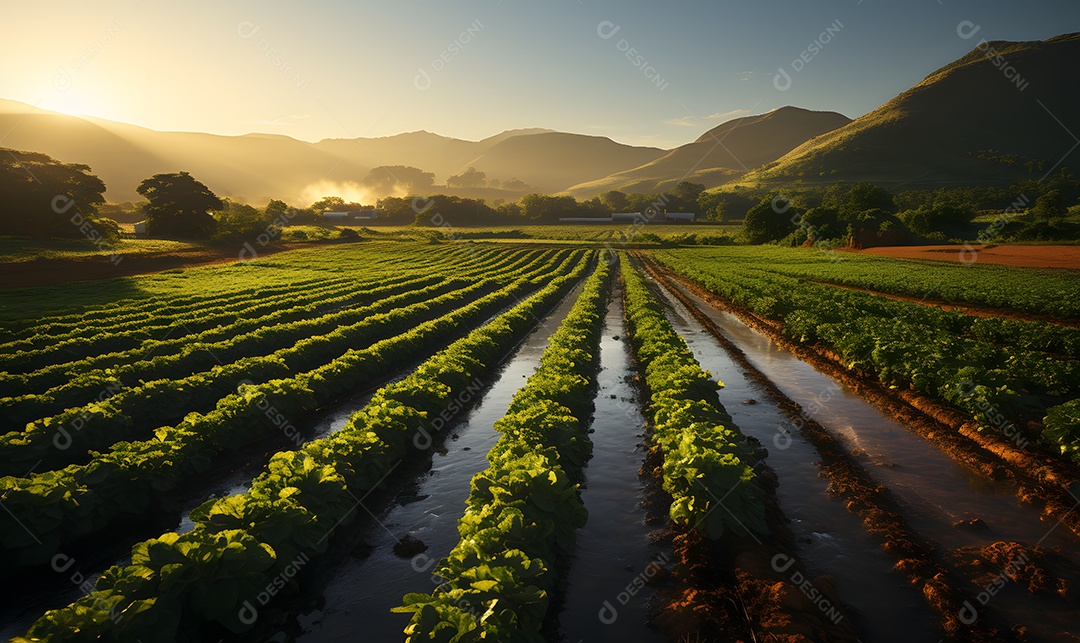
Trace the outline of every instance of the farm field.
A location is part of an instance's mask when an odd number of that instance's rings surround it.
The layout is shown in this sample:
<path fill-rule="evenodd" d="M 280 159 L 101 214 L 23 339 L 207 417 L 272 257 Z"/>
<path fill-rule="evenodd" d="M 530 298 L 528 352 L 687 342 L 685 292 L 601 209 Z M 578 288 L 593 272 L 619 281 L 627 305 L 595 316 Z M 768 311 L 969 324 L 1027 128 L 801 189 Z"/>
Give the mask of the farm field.
<path fill-rule="evenodd" d="M 477 229 L 472 238 L 361 229 L 363 242 L 313 245 L 255 259 L 86 282 L 75 281 L 0 291 L 0 576 L 14 591 L 1 608 L 0 637 L 16 641 L 352 641 L 359 632 L 377 641 L 1069 641 L 1080 628 L 1080 302 L 1080 271 L 976 263 L 969 265 L 770 246 L 627 247 L 611 230 L 570 226 L 519 236 L 509 229 Z M 685 226 L 655 226 L 658 236 L 685 234 Z"/>
<path fill-rule="evenodd" d="M 459 227 L 289 225 L 276 229 L 273 239 L 258 242 L 258 247 L 240 245 L 235 241 L 177 241 L 134 237 L 133 224 L 121 224 L 122 239 L 102 242 L 68 239 L 32 240 L 0 236 L 0 290 L 142 275 L 173 269 L 239 261 L 289 250 L 360 241 L 389 241 L 429 243 L 456 241 L 517 244 L 532 241 L 548 244 L 583 245 L 627 244 L 633 236 L 637 245 L 677 244 L 730 245 L 741 230 L 741 223 L 700 225 L 649 225 L 635 232 L 635 227 L 627 224 L 590 225 L 523 225 L 519 226 Z"/>

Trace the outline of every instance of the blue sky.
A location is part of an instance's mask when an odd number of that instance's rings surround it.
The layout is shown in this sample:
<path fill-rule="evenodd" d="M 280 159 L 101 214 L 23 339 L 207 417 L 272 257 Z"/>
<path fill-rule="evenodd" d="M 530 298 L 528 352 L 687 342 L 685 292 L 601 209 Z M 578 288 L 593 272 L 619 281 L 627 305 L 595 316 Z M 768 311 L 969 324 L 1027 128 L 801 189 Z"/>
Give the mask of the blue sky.
<path fill-rule="evenodd" d="M 313 140 L 329 137 L 380 136 L 421 129 L 475 140 L 510 128 L 541 127 L 610 137 L 625 143 L 671 147 L 691 140 L 726 118 L 791 105 L 861 116 L 921 80 L 926 74 L 971 50 L 981 39 L 1034 40 L 1080 29 L 1080 4 L 1074 0 L 820 0 L 761 0 L 656 2 L 600 0 L 437 0 L 201 1 L 170 3 L 103 1 L 84 3 L 39 0 L 31 3 L 4 1 L 0 53 L 6 60 L 0 95 L 51 109 L 93 115 L 159 129 L 238 134 L 259 130 Z M 974 38 L 964 39 L 957 32 L 961 22 L 980 27 Z"/>

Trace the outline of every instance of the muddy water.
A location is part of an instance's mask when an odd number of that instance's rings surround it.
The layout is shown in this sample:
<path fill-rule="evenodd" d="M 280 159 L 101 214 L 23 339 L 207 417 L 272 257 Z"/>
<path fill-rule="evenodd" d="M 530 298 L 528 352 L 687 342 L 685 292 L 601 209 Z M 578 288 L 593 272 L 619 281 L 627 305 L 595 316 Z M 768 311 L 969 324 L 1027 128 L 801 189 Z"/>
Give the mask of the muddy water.
<path fill-rule="evenodd" d="M 743 434 L 759 439 L 769 452 L 767 463 L 779 477 L 778 500 L 798 545 L 798 552 L 812 578 L 824 574 L 836 576 L 838 590 L 856 621 L 856 628 L 863 640 L 881 642 L 934 641 L 940 638 L 937 617 L 903 575 L 892 570 L 895 562 L 864 529 L 859 518 L 847 511 L 843 503 L 827 494 L 827 481 L 818 475 L 819 456 L 813 446 L 792 431 L 790 438 L 777 432 L 788 420 L 768 396 L 729 356 L 716 339 L 700 326 L 678 301 L 657 285 L 657 291 L 664 296 L 669 318 L 676 330 L 686 341 L 703 368 L 724 384 L 719 399 Z"/>
<path fill-rule="evenodd" d="M 617 290 L 608 305 L 600 352 L 601 370 L 598 376 L 598 393 L 591 437 L 594 447 L 593 456 L 584 471 L 585 483 L 582 499 L 589 512 L 588 524 L 578 531 L 576 551 L 566 576 L 567 584 L 560 620 L 560 639 L 569 643 L 612 641 L 636 642 L 665 641 L 664 637 L 646 628 L 648 601 L 653 593 L 647 585 L 639 590 L 635 580 L 650 581 L 656 577 L 654 561 L 660 564 L 671 558 L 670 553 L 650 544 L 649 534 L 655 527 L 645 526 L 646 509 L 641 505 L 644 482 L 637 477 L 645 454 L 643 443 L 644 420 L 636 389 L 623 315 L 621 292 Z"/>
<path fill-rule="evenodd" d="M 928 443 L 876 409 L 851 390 L 829 378 L 731 315 L 716 309 L 687 290 L 681 289 L 746 355 L 751 363 L 808 412 L 813 408 L 813 418 L 845 442 L 874 477 L 892 491 L 912 527 L 947 548 L 983 546 L 1003 539 L 1042 545 L 1075 560 L 1075 544 L 1065 529 L 1040 519 L 1038 509 L 1020 504 L 1012 489 L 975 476 Z M 874 598 L 865 567 L 874 565 L 865 553 L 854 555 L 849 543 L 833 542 L 835 535 L 823 538 L 810 535 L 801 552 L 808 563 L 838 577 L 841 595 L 868 616 L 875 610 L 879 613 L 863 621 L 872 632 L 871 640 L 888 640 L 889 628 L 877 628 L 878 621 L 891 613 L 900 633 L 909 634 L 912 621 L 930 622 L 926 607 L 907 602 L 879 607 L 878 601 L 889 601 L 888 593 Z M 827 525 L 828 534 L 855 517 L 827 510 L 812 496 L 825 491 L 823 482 L 817 483 L 821 491 L 805 492 L 815 486 L 797 452 L 798 438 L 786 449 L 778 449 L 774 440 L 780 423 L 778 418 L 758 436 L 770 450 L 769 463 L 781 477 L 780 500 L 798 538 L 808 528 L 816 532 L 815 523 Z M 1043 601 L 1035 608 L 1030 601 L 996 600 L 989 606 L 1011 622 L 1021 622 L 1029 627 L 1033 640 L 1062 640 L 1055 628 L 1066 622 L 1076 628 L 1077 615 L 1063 602 Z M 743 405 L 731 369 L 719 366 L 713 371 L 728 385 L 721 397 L 744 432 L 756 434 L 745 415 L 760 407 Z M 722 352 L 712 339 L 692 322 L 682 327 L 691 329 L 692 346 L 707 369 L 712 367 L 709 352 Z M 990 529 L 984 531 L 955 528 L 955 521 L 981 518 Z M 871 545 L 864 533 L 848 533 L 848 538 Z M 679 318 L 692 319 L 677 301 L 672 301 Z M 802 467 L 790 486 L 783 482 Z M 910 620 L 895 618 L 906 613 Z"/>
<path fill-rule="evenodd" d="M 272 454 L 285 449 L 294 449 L 306 442 L 325 437 L 344 428 L 353 414 L 366 405 L 377 388 L 404 377 L 422 363 L 418 361 L 406 366 L 393 376 L 366 390 L 324 408 L 307 417 L 291 437 L 280 433 L 216 460 L 211 469 L 201 474 L 181 494 L 164 502 L 159 515 L 140 523 L 123 527 L 119 538 L 106 535 L 65 552 L 75 561 L 63 574 L 45 569 L 20 583 L 22 588 L 19 593 L 0 605 L 0 642 L 24 634 L 27 628 L 46 611 L 66 606 L 84 595 L 85 580 L 92 584 L 109 566 L 130 564 L 130 545 L 168 531 L 187 532 L 194 528 L 189 513 L 208 499 L 246 492 L 255 476 L 261 473 Z M 535 333 L 540 333 L 548 326 L 552 332 L 565 315 L 580 289 L 579 285 L 564 302 L 563 310 L 550 316 Z"/>
<path fill-rule="evenodd" d="M 750 361 L 792 399 L 807 409 L 816 409 L 812 417 L 831 430 L 849 446 L 878 481 L 889 487 L 904 507 L 905 515 L 916 530 L 947 547 L 989 544 L 1001 540 L 1012 540 L 1051 547 L 1075 548 L 1064 529 L 1053 529 L 1055 523 L 1042 521 L 1036 508 L 1022 505 L 1012 489 L 1003 484 L 992 483 L 963 468 L 935 447 L 882 413 L 856 393 L 826 376 L 728 313 L 717 310 L 691 293 L 683 291 L 745 353 Z M 981 518 L 990 529 L 984 533 L 952 527 L 958 520 Z"/>
<path fill-rule="evenodd" d="M 444 431 L 451 436 L 434 456 L 431 468 L 421 478 L 401 492 L 392 506 L 378 516 L 366 539 L 367 557 L 347 559 L 334 569 L 315 611 L 295 616 L 302 633 L 297 639 L 305 642 L 366 640 L 381 641 L 401 640 L 410 615 L 390 613 L 390 609 L 401 604 L 403 595 L 412 592 L 431 592 L 437 584 L 432 575 L 435 566 L 458 542 L 457 522 L 463 514 L 472 476 L 487 467 L 486 455 L 500 435 L 491 428 L 505 413 L 513 396 L 535 370 L 550 336 L 569 312 L 580 291 L 578 286 L 520 345 L 478 403 L 462 422 Z M 427 551 L 410 558 L 396 555 L 393 548 L 407 534 L 427 545 Z"/>
<path fill-rule="evenodd" d="M 244 493 L 248 491 L 254 478 L 263 471 L 272 454 L 283 450 L 296 449 L 308 442 L 326 437 L 345 428 L 352 415 L 367 405 L 377 388 L 372 388 L 318 411 L 305 422 L 303 429 L 290 431 L 291 435 L 279 435 L 269 440 L 269 447 L 261 447 L 266 441 L 244 450 L 246 455 L 237 454 L 216 465 L 211 471 L 201 475 L 197 491 L 190 493 L 179 502 L 185 507 L 175 530 L 182 535 L 195 527 L 190 518 L 191 511 L 210 499 Z M 382 382 L 380 386 L 399 380 L 416 368 L 414 364 L 410 369 L 403 370 L 391 379 Z"/>
<path fill-rule="evenodd" d="M 22 634 L 36 618 L 46 611 L 67 605 L 85 594 L 80 583 L 70 582 L 70 578 L 76 571 L 92 582 L 108 567 L 130 563 L 130 544 L 171 531 L 186 533 L 195 527 L 189 517 L 191 511 L 209 499 L 247 492 L 255 476 L 259 475 L 272 454 L 282 450 L 293 449 L 306 442 L 325 437 L 344 428 L 353 414 L 367 404 L 377 387 L 373 387 L 322 409 L 307 418 L 291 437 L 280 433 L 217 459 L 211 469 L 203 473 L 179 496 L 164 503 L 160 515 L 125 533 L 122 542 L 104 537 L 97 545 L 69 552 L 77 563 L 65 573 L 44 573 L 39 575 L 29 587 L 25 586 L 16 599 L 5 603 L 0 612 L 0 642 Z M 418 363 L 404 369 L 380 385 L 403 378 L 416 367 Z"/>
<path fill-rule="evenodd" d="M 426 360 L 420 359 L 405 366 L 389 377 L 380 379 L 376 385 L 317 411 L 306 419 L 300 429 L 287 425 L 290 430 L 244 449 L 243 453 L 227 457 L 210 471 L 201 475 L 198 487 L 179 502 L 186 507 L 175 530 L 180 534 L 195 528 L 189 513 L 208 499 L 243 493 L 249 490 L 254 477 L 260 474 L 273 454 L 283 450 L 299 448 L 309 442 L 327 437 L 345 428 L 353 414 L 365 407 L 378 389 L 404 378 L 414 371 Z M 484 323 L 499 316 L 495 314 Z"/>

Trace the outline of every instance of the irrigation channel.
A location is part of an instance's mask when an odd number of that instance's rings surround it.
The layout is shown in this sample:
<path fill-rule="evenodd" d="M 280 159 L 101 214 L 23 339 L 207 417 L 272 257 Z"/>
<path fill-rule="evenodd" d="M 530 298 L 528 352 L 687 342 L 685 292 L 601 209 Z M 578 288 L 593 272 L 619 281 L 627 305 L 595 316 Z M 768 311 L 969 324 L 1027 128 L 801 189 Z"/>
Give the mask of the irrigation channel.
<path fill-rule="evenodd" d="M 614 641 L 647 643 L 666 640 L 659 633 L 646 628 L 652 587 L 662 581 L 672 555 L 658 544 L 652 545 L 651 533 L 661 528 L 662 524 L 646 525 L 647 511 L 643 505 L 644 482 L 638 477 L 646 451 L 643 444 L 645 423 L 626 334 L 621 288 L 615 287 L 607 308 L 601 344 L 598 392 L 592 429 L 593 455 L 584 471 L 585 481 L 582 497 L 590 519 L 577 533 L 576 551 L 567 573 L 563 605 L 559 616 L 561 640 L 568 643 Z"/>
<path fill-rule="evenodd" d="M 367 404 L 376 390 L 387 384 L 404 378 L 425 361 L 426 357 L 404 365 L 388 377 L 377 378 L 366 390 L 356 392 L 315 412 L 283 430 L 216 459 L 210 468 L 186 483 L 182 490 L 162 501 L 152 516 L 118 522 L 116 527 L 89 539 L 66 552 L 62 570 L 44 569 L 29 570 L 14 578 L 20 589 L 18 595 L 10 595 L 0 610 L 0 642 L 24 634 L 28 627 L 45 611 L 65 606 L 80 598 L 105 570 L 114 565 L 129 565 L 132 544 L 172 531 L 183 533 L 193 528 L 189 513 L 209 499 L 246 492 L 255 477 L 260 474 L 274 453 L 297 448 L 305 443 L 325 437 L 345 428 L 351 416 Z M 559 307 L 564 317 L 581 287 L 580 282 Z M 451 342 L 447 341 L 431 350 L 436 353 Z"/>
<path fill-rule="evenodd" d="M 1021 502 L 1012 487 L 976 475 L 843 384 L 822 373 L 727 310 L 723 310 L 675 280 L 649 277 L 650 285 L 666 307 L 668 318 L 702 365 L 724 384 L 718 397 L 740 430 L 769 449 L 766 463 L 779 479 L 776 494 L 808 578 L 831 577 L 862 642 L 942 641 L 941 617 L 897 566 L 897 559 L 842 498 L 831 492 L 827 458 L 820 445 L 795 429 L 791 407 L 818 424 L 868 476 L 894 499 L 907 526 L 928 542 L 955 585 L 969 598 L 980 594 L 988 570 L 973 563 L 976 551 L 1002 541 L 1042 547 L 1055 555 L 1054 573 L 1080 583 L 1074 536 L 1040 517 L 1038 508 Z M 390 612 L 409 592 L 430 592 L 437 583 L 433 568 L 458 542 L 457 522 L 463 513 L 472 477 L 487 466 L 485 456 L 500 436 L 492 428 L 538 363 L 550 336 L 569 312 L 582 288 L 579 283 L 506 358 L 496 376 L 471 388 L 460 402 L 462 409 L 432 445 L 431 458 L 414 458 L 387 480 L 387 487 L 362 500 L 360 516 L 306 572 L 300 597 L 265 613 L 249 641 L 400 641 L 409 616 Z M 645 508 L 648 483 L 641 475 L 645 419 L 626 332 L 621 289 L 616 285 L 608 302 L 602 336 L 595 412 L 591 428 L 593 455 L 583 472 L 582 495 L 590 520 L 578 533 L 575 554 L 563 562 L 544 633 L 547 640 L 569 643 L 663 641 L 663 635 L 648 626 L 654 594 L 667 581 L 666 521 Z M 295 446 L 291 436 L 274 436 L 222 460 L 137 530 L 140 540 L 171 529 L 190 530 L 189 512 L 208 498 L 244 491 L 274 451 Z M 1080 612 L 1057 596 L 1028 594 L 1026 580 L 1003 576 L 1004 590 L 978 610 L 997 625 L 1021 624 L 1025 629 L 1021 641 L 1080 641 Z M 18 635 L 40 612 L 69 603 L 83 593 L 68 573 L 42 577 L 5 606 L 0 638 Z M 304 419 L 295 438 L 303 442 L 336 432 L 370 399 L 373 389 L 355 394 Z M 124 561 L 131 542 L 109 542 L 107 535 L 78 551 L 76 569 L 92 579 L 110 564 Z M 380 385 L 409 373 L 413 363 Z"/>
<path fill-rule="evenodd" d="M 390 613 L 408 592 L 430 592 L 438 581 L 431 576 L 435 566 L 458 542 L 457 521 L 463 515 L 472 477 L 487 467 L 486 454 L 499 438 L 492 425 L 506 413 L 513 396 L 535 370 L 549 338 L 569 312 L 582 289 L 579 284 L 510 355 L 493 381 L 481 383 L 462 404 L 471 406 L 463 418 L 442 430 L 446 440 L 435 443 L 432 460 L 398 472 L 390 479 L 388 491 L 363 503 L 370 514 L 355 522 L 342 537 L 343 544 L 334 561 L 315 569 L 296 608 L 287 616 L 282 628 L 285 640 L 316 641 L 353 641 L 361 631 L 365 640 L 380 641 L 401 640 L 410 616 Z"/>
<path fill-rule="evenodd" d="M 186 532 L 194 527 L 189 518 L 190 512 L 209 499 L 245 492 L 273 454 L 331 434 L 345 427 L 349 418 L 366 405 L 378 387 L 404 377 L 419 364 L 411 364 L 391 377 L 380 381 L 367 390 L 357 393 L 317 411 L 291 430 L 261 440 L 215 461 L 211 468 L 189 483 L 180 494 L 162 502 L 153 518 L 134 524 L 127 524 L 122 531 L 123 538 L 116 538 L 112 532 L 90 539 L 90 543 L 71 553 L 74 564 L 62 573 L 36 573 L 30 584 L 24 584 L 19 594 L 5 604 L 0 629 L 0 641 L 23 634 L 32 622 L 45 611 L 62 607 L 76 600 L 86 592 L 81 583 L 72 581 L 73 574 L 92 582 L 106 569 L 117 564 L 129 564 L 131 544 L 171 531 Z"/>
<path fill-rule="evenodd" d="M 458 543 L 457 522 L 463 513 L 471 478 L 487 466 L 485 455 L 499 438 L 492 425 L 504 415 L 513 396 L 536 367 L 550 335 L 567 315 L 579 291 L 575 290 L 519 347 L 462 422 L 446 430 L 452 437 L 437 451 L 429 470 L 414 472 L 412 478 L 401 483 L 378 515 L 353 529 L 365 531 L 352 555 L 330 569 L 319 596 L 308 596 L 309 610 L 298 610 L 286 630 L 300 632 L 285 640 L 312 642 L 353 640 L 359 630 L 372 640 L 401 640 L 408 616 L 389 613 L 408 592 L 429 592 L 439 581 L 430 575 L 436 563 Z M 657 528 L 646 524 L 647 511 L 642 504 L 645 483 L 638 477 L 644 455 L 643 437 L 644 423 L 625 331 L 621 292 L 616 288 L 608 302 L 602 338 L 596 408 L 591 428 L 595 454 L 586 467 L 582 498 L 590 514 L 588 525 L 578 532 L 576 553 L 563 572 L 566 579 L 549 612 L 547 636 L 554 641 L 664 641 L 662 635 L 646 628 L 651 588 L 635 586 L 635 579 L 652 580 L 670 557 L 649 536 Z M 405 543 L 426 549 L 408 556 Z"/>
<path fill-rule="evenodd" d="M 853 611 L 864 641 L 940 640 L 937 618 L 920 595 L 893 567 L 896 562 L 864 528 L 861 519 L 846 510 L 843 502 L 828 494 L 826 481 L 819 477 L 821 459 L 817 450 L 794 430 L 792 420 L 777 409 L 777 399 L 764 393 L 759 385 L 693 314 L 701 315 L 746 357 L 749 367 L 772 382 L 782 395 L 800 404 L 804 414 L 821 425 L 898 501 L 904 518 L 917 533 L 930 540 L 952 565 L 970 564 L 972 551 L 1004 540 L 1052 550 L 1063 575 L 1076 581 L 1075 540 L 1066 528 L 1042 520 L 1037 507 L 1021 503 L 1013 489 L 977 476 L 898 423 L 846 386 L 821 373 L 726 310 L 720 310 L 675 280 L 651 282 L 668 307 L 669 317 L 701 363 L 725 384 L 719 397 L 743 433 L 759 439 L 769 450 L 768 464 L 779 477 L 778 499 L 799 545 L 798 554 L 811 572 L 835 576 L 840 596 Z M 1076 641 L 1080 630 L 1080 611 L 1056 596 L 1031 596 L 1024 590 L 1025 583 L 1002 577 L 1005 585 L 1015 584 L 1007 596 L 989 598 L 988 608 L 1001 615 L 1003 624 L 1020 623 L 1031 641 Z M 963 573 L 963 588 L 974 598 L 985 588 Z"/>

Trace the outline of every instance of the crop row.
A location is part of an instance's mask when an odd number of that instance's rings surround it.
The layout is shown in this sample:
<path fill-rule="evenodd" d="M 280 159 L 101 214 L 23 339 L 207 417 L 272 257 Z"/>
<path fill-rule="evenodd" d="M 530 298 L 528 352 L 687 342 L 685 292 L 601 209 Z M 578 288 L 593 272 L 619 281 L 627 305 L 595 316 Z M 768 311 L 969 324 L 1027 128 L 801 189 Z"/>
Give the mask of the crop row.
<path fill-rule="evenodd" d="M 405 631 L 408 641 L 545 641 L 539 634 L 556 580 L 556 557 L 573 551 L 574 530 L 585 525 L 588 515 L 580 497 L 578 486 L 572 481 L 591 456 L 592 445 L 587 432 L 595 396 L 595 375 L 599 365 L 599 342 L 610 271 L 607 261 L 601 261 L 567 317 L 550 338 L 538 369 L 512 399 L 507 414 L 494 425 L 501 436 L 487 456 L 489 467 L 473 477 L 465 512 L 458 524 L 461 540 L 433 573 L 446 580 L 430 594 L 409 594 L 395 611 L 414 615 Z"/>
<path fill-rule="evenodd" d="M 187 477 L 205 470 L 219 453 L 246 445 L 256 438 L 284 430 L 283 418 L 298 417 L 312 411 L 347 392 L 363 388 L 429 352 L 429 347 L 445 344 L 466 329 L 481 322 L 525 291 L 527 282 L 523 280 L 436 319 L 419 324 L 403 316 L 404 327 L 413 329 L 360 350 L 350 349 L 344 355 L 320 367 L 289 378 L 270 380 L 262 384 L 242 384 L 237 392 L 221 398 L 212 412 L 189 414 L 178 426 L 157 428 L 153 439 L 137 442 L 118 442 L 105 453 L 92 453 L 91 462 L 21 478 L 0 477 L 0 503 L 25 529 L 9 528 L 0 537 L 5 556 L 12 557 L 11 563 L 37 564 L 56 553 L 64 543 L 104 529 L 119 515 L 141 515 L 165 492 L 173 490 Z"/>
<path fill-rule="evenodd" d="M 48 612 L 28 630 L 30 639 L 75 641 L 140 640 L 144 643 L 205 640 L 207 632 L 219 627 L 237 633 L 252 629 L 263 603 L 258 597 L 271 586 L 277 594 L 295 590 L 295 567 L 325 550 L 334 531 L 357 515 L 363 499 L 407 456 L 430 447 L 436 429 L 433 420 L 469 387 L 494 373 L 501 359 L 570 288 L 588 268 L 584 260 L 568 275 L 553 277 L 544 288 L 425 362 L 407 378 L 379 390 L 366 407 L 353 416 L 344 430 L 294 451 L 277 453 L 246 493 L 209 501 L 191 513 L 194 528 L 183 535 L 172 533 L 133 546 L 131 565 L 111 567 L 98 580 L 93 591 L 66 608 Z M 327 372 L 326 381 L 338 376 Z"/>
<path fill-rule="evenodd" d="M 841 261 L 832 253 L 766 246 L 753 246 L 689 251 L 693 256 L 731 258 L 742 264 L 767 265 L 769 270 L 788 276 L 864 288 L 895 295 L 938 300 L 955 304 L 971 304 L 1074 319 L 1080 318 L 1080 302 L 1075 298 L 1076 278 L 1065 271 L 1026 269 L 974 262 L 910 261 L 870 255 L 844 254 Z"/>
<path fill-rule="evenodd" d="M 339 278 L 300 285 L 293 288 L 280 288 L 273 292 L 259 292 L 256 300 L 243 297 L 190 313 L 176 313 L 162 301 L 153 316 L 128 324 L 114 324 L 107 320 L 98 325 L 88 323 L 64 329 L 42 328 L 37 334 L 0 344 L 0 354 L 8 363 L 16 355 L 49 347 L 62 347 L 65 352 L 72 351 L 87 355 L 94 355 L 95 341 L 107 337 L 130 338 L 134 340 L 167 336 L 183 330 L 181 315 L 187 318 L 189 325 L 204 325 L 209 328 L 279 309 L 284 305 L 316 302 L 375 285 L 382 280 L 374 279 L 359 283 Z"/>
<path fill-rule="evenodd" d="M 11 374 L 6 379 L 5 393 L 11 394 L 0 401 L 0 407 L 11 423 L 18 424 L 47 415 L 50 409 L 65 409 L 85 402 L 85 396 L 102 388 L 106 382 L 129 386 L 141 380 L 147 381 L 170 377 L 180 377 L 252 354 L 266 354 L 308 335 L 305 328 L 319 321 L 347 324 L 363 319 L 364 315 L 379 310 L 387 299 L 398 299 L 440 283 L 438 278 L 423 277 L 367 290 L 354 298 L 358 306 L 312 316 L 301 311 L 296 318 L 265 326 L 256 326 L 246 332 L 238 327 L 237 334 L 214 341 L 203 341 L 199 334 L 156 342 L 145 342 L 136 347 L 70 362 L 46 366 L 26 374 Z M 113 363 L 102 366 L 90 366 L 103 358 Z M 41 390 L 44 386 L 44 392 L 33 392 L 26 389 Z"/>
<path fill-rule="evenodd" d="M 12 374 L 23 374 L 51 365 L 59 366 L 73 361 L 72 368 L 83 366 L 77 360 L 118 352 L 122 358 L 142 351 L 155 352 L 182 345 L 187 341 L 213 341 L 215 331 L 224 336 L 269 325 L 301 319 L 313 308 L 320 310 L 336 308 L 348 303 L 350 290 L 362 297 L 365 291 L 430 277 L 431 271 L 388 266 L 372 277 L 343 284 L 334 279 L 328 291 L 318 287 L 253 301 L 246 300 L 219 308 L 201 310 L 196 313 L 177 313 L 163 303 L 153 318 L 145 320 L 131 328 L 78 329 L 72 333 L 41 337 L 34 341 L 41 345 L 36 348 L 21 348 L 4 357 L 5 369 Z M 295 305 L 307 303 L 310 309 L 293 309 Z M 503 262 L 494 260 L 492 267 Z"/>
<path fill-rule="evenodd" d="M 203 332 L 161 341 L 144 341 L 134 348 L 81 360 L 44 367 L 30 374 L 6 376 L 6 383 L 12 388 L 63 386 L 66 390 L 100 389 L 104 381 L 110 382 L 124 378 L 134 381 L 182 376 L 245 356 L 266 353 L 288 345 L 300 338 L 316 335 L 363 319 L 371 306 L 392 295 L 406 295 L 445 280 L 440 277 L 408 275 L 403 277 L 385 279 L 382 283 L 348 295 L 349 306 L 337 301 L 324 310 L 324 303 L 311 304 L 237 322 L 223 328 L 217 327 Z M 488 266 L 480 273 L 467 270 L 460 271 L 460 278 L 506 274 L 512 278 L 515 272 L 538 261 L 534 256 L 510 265 L 499 264 Z M 54 389 L 44 396 L 46 404 L 52 396 L 64 409 L 77 402 L 61 395 L 64 389 Z M 23 400 L 3 401 L 8 413 Z M 96 364 L 102 361 L 108 363 L 103 367 Z"/>
<path fill-rule="evenodd" d="M 476 270 L 482 267 L 520 258 L 521 253 L 483 254 L 465 266 L 445 254 L 435 253 L 430 258 L 411 257 L 404 261 L 396 253 L 386 256 L 381 253 L 360 253 L 365 260 L 361 277 L 348 273 L 328 273 L 323 277 L 312 280 L 306 277 L 293 283 L 201 303 L 194 306 L 171 306 L 169 297 L 153 297 L 150 302 L 157 304 L 151 310 L 140 315 L 138 319 L 125 321 L 126 315 L 100 320 L 96 323 L 78 322 L 67 327 L 67 333 L 57 329 L 42 329 L 35 338 L 45 342 L 62 341 L 70 337 L 92 337 L 99 334 L 116 335 L 133 331 L 150 331 L 156 337 L 210 328 L 215 324 L 227 322 L 229 314 L 244 319 L 280 309 L 283 302 L 288 304 L 320 301 L 327 298 L 326 293 L 348 287 L 360 289 L 376 284 L 387 285 L 393 279 L 414 279 L 422 275 L 437 274 L 453 268 Z"/>
<path fill-rule="evenodd" d="M 153 323 L 163 309 L 173 314 L 199 318 L 206 312 L 289 292 L 298 292 L 330 282 L 344 283 L 359 274 L 408 267 L 421 271 L 436 271 L 444 266 L 461 264 L 461 258 L 450 248 L 430 248 L 428 252 L 403 255 L 400 244 L 359 244 L 351 247 L 326 250 L 303 250 L 252 262 L 155 274 L 135 279 L 133 283 L 149 296 L 118 298 L 108 303 L 84 306 L 73 312 L 41 313 L 3 322 L 7 342 L 39 334 L 48 337 L 87 327 L 114 331 Z M 488 255 L 477 251 L 476 258 Z"/>
<path fill-rule="evenodd" d="M 959 315 L 931 307 L 876 297 L 863 293 L 801 281 L 728 258 L 659 252 L 652 255 L 662 264 L 761 317 L 780 321 L 785 334 L 797 342 L 821 344 L 833 351 L 847 368 L 868 370 L 887 385 L 911 389 L 957 407 L 975 417 L 982 429 L 1004 429 L 1002 417 L 1023 427 L 1027 420 L 1041 420 L 1053 407 L 1076 398 L 1080 390 L 1080 362 L 956 334 L 949 322 Z M 1068 451 L 1080 443 L 1080 431 L 1044 431 L 1044 439 L 1055 450 Z"/>
<path fill-rule="evenodd" d="M 276 378 L 286 378 L 329 362 L 348 351 L 405 331 L 418 323 L 432 319 L 495 288 L 496 283 L 484 281 L 462 288 L 460 283 L 450 281 L 393 297 L 355 312 L 358 320 L 345 325 L 342 316 L 323 326 L 330 332 L 309 336 L 310 325 L 300 324 L 301 332 L 293 334 L 292 344 L 268 354 L 243 358 L 177 379 L 167 378 L 144 381 L 130 388 L 116 387 L 117 375 L 110 373 L 84 387 L 91 394 L 105 392 L 105 398 L 80 407 L 74 407 L 0 436 L 0 472 L 10 475 L 21 473 L 35 463 L 49 467 L 77 461 L 89 449 L 102 449 L 116 441 L 147 434 L 152 428 L 177 421 L 188 412 L 206 412 L 224 395 L 234 390 L 241 381 L 260 383 Z M 565 267 L 573 258 L 566 253 L 559 253 L 540 265 L 521 266 L 497 277 L 506 280 L 514 278 L 534 279 L 556 269 L 561 259 Z M 230 355 L 228 351 L 218 349 L 212 356 Z M 195 356 L 207 355 L 198 351 Z"/>
<path fill-rule="evenodd" d="M 286 268 L 288 262 L 271 257 L 257 262 L 153 273 L 146 276 L 98 282 L 92 297 L 70 297 L 62 308 L 49 307 L 58 300 L 51 297 L 52 287 L 32 290 L 37 295 L 31 299 L 15 299 L 0 324 L 0 336 L 7 343 L 38 335 L 61 335 L 82 329 L 92 332 L 120 331 L 143 325 L 153 324 L 163 309 L 171 310 L 177 316 L 200 317 L 204 310 L 217 310 L 264 297 L 275 297 L 290 292 L 299 292 L 329 282 L 345 283 L 348 274 L 317 269 L 302 271 Z M 389 246 L 355 245 L 345 252 L 336 251 L 344 264 L 355 255 L 363 255 L 376 270 L 394 266 Z M 310 259 L 319 254 L 304 252 Z"/>
<path fill-rule="evenodd" d="M 494 289 L 493 283 L 482 282 L 463 288 L 456 282 L 448 282 L 389 299 L 387 304 L 370 307 L 370 315 L 355 323 L 323 335 L 304 339 L 268 355 L 244 358 L 178 379 L 165 378 L 141 382 L 134 387 L 112 389 L 107 379 L 97 384 L 97 390 L 106 392 L 106 399 L 79 407 L 72 407 L 56 415 L 28 424 L 23 431 L 14 430 L 0 436 L 0 473 L 16 474 L 35 463 L 40 467 L 51 468 L 79 460 L 91 449 L 103 449 L 119 440 L 138 438 L 150 434 L 155 428 L 178 421 L 190 412 L 203 413 L 213 409 L 221 398 L 235 391 L 242 382 L 259 383 L 291 376 L 327 363 L 353 349 L 359 349 L 408 330 L 423 322 L 439 317 Z"/>
<path fill-rule="evenodd" d="M 638 271 L 624 258 L 622 273 L 625 286 L 625 303 L 629 334 L 649 395 L 649 415 L 652 420 L 652 443 L 663 455 L 663 488 L 673 498 L 669 514 L 673 522 L 687 528 L 697 529 L 715 540 L 727 532 L 743 535 L 749 532 L 766 533 L 764 492 L 757 482 L 752 462 L 752 451 L 716 397 L 721 385 L 703 370 L 684 340 L 675 331 Z"/>

